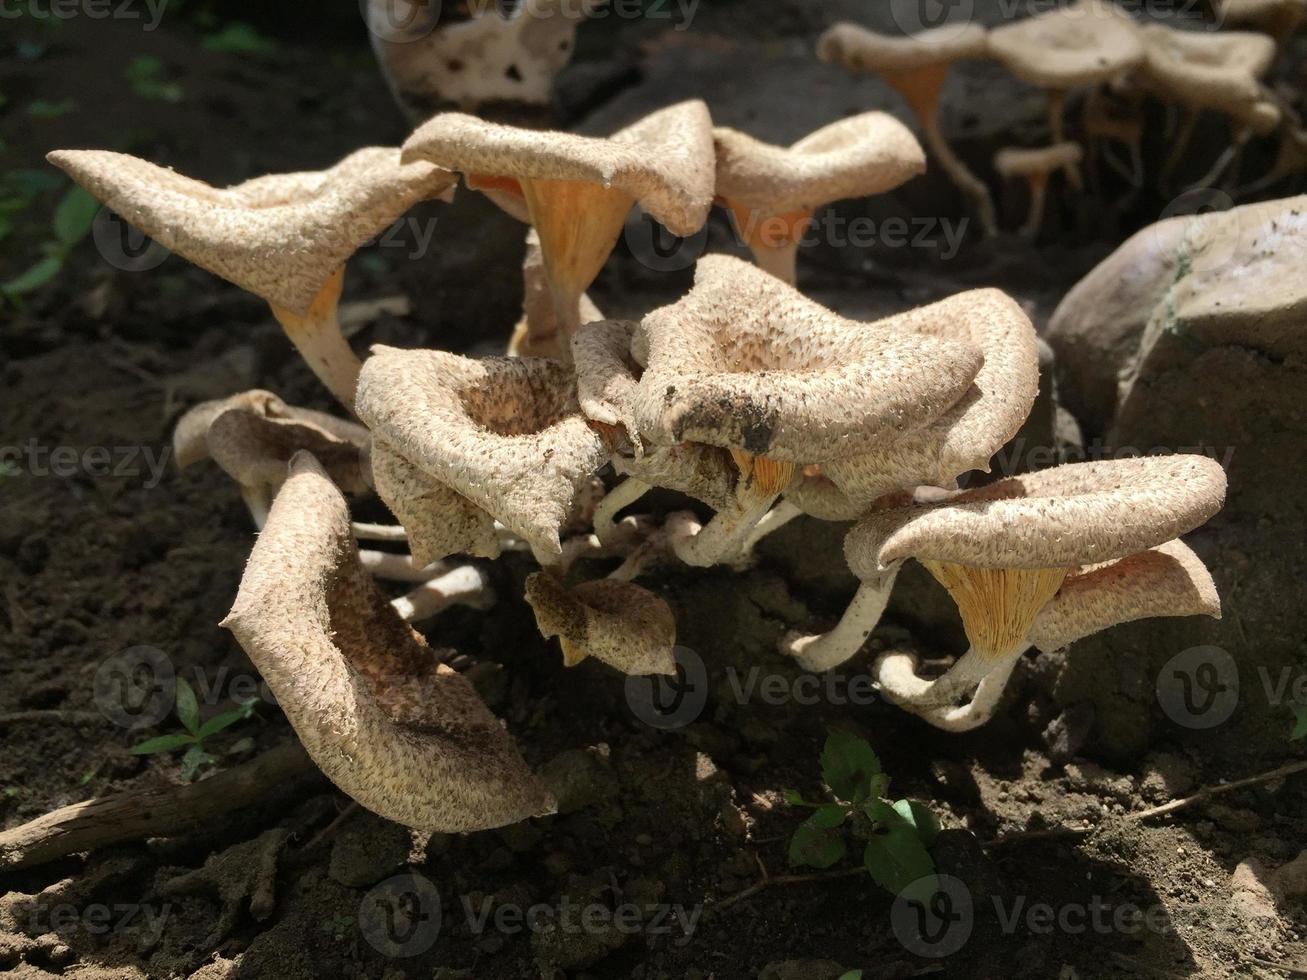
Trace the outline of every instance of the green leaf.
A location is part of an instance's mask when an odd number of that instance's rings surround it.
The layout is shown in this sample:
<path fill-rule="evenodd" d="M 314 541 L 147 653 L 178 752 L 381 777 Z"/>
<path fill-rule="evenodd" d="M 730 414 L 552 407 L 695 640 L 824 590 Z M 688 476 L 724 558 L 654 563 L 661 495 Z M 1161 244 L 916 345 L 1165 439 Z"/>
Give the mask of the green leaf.
<path fill-rule="evenodd" d="M 923 903 L 927 903 L 937 889 L 934 863 L 915 827 L 892 810 L 893 817 L 879 826 L 867 844 L 864 853 L 864 864 L 874 880 L 892 894 Z"/>
<path fill-rule="evenodd" d="M 56 102 L 38 98 L 27 105 L 27 113 L 31 118 L 43 120 L 55 119 L 73 112 L 79 106 L 74 99 L 67 99 Z"/>
<path fill-rule="evenodd" d="M 838 978 L 838 980 L 861 980 L 864 971 L 858 970 L 852 970 L 845 973 Z"/>
<path fill-rule="evenodd" d="M 174 733 L 146 740 L 132 747 L 130 753 L 136 755 L 148 755 L 171 751 L 186 745 L 192 745 L 196 742 L 193 735 L 186 733 Z"/>
<path fill-rule="evenodd" d="M 788 854 L 791 864 L 805 865 L 820 869 L 828 868 L 839 862 L 846 854 L 846 843 L 843 834 L 836 825 L 829 824 L 832 816 L 825 812 L 828 808 L 822 807 L 797 828 L 791 839 Z"/>
<path fill-rule="evenodd" d="M 823 779 L 839 799 L 855 802 L 860 802 L 873 796 L 874 781 L 881 773 L 880 763 L 875 753 L 865 740 L 845 731 L 835 730 L 830 732 L 822 753 L 821 762 Z"/>
<path fill-rule="evenodd" d="M 226 749 L 225 755 L 237 755 L 246 754 L 254 750 L 256 746 L 255 740 L 251 737 L 244 737 L 239 739 Z"/>
<path fill-rule="evenodd" d="M 275 41 L 262 35 L 251 25 L 240 22 L 231 22 L 218 31 L 204 38 L 201 46 L 208 51 L 265 58 L 274 57 L 278 52 L 278 47 Z"/>
<path fill-rule="evenodd" d="M 925 804 L 905 799 L 901 799 L 893 803 L 893 810 L 906 821 L 914 826 L 923 843 L 928 847 L 933 844 L 940 830 L 940 825 L 938 819 Z"/>
<path fill-rule="evenodd" d="M 197 734 L 200 739 L 206 738 L 223 730 L 240 721 L 248 719 L 253 713 L 257 699 L 249 699 L 241 704 L 238 708 L 216 715 L 201 726 Z"/>
<path fill-rule="evenodd" d="M 1307 736 L 1307 705 L 1294 705 L 1292 708 L 1295 718 L 1295 723 L 1290 735 L 1290 740 L 1300 740 Z"/>
<path fill-rule="evenodd" d="M 54 213 L 53 226 L 56 238 L 67 248 L 75 245 L 90 233 L 94 219 L 100 208 L 100 202 L 82 187 L 74 185 L 62 198 Z"/>
<path fill-rule="evenodd" d="M 47 284 L 57 276 L 63 265 L 63 257 L 56 255 L 50 255 L 40 260 L 15 278 L 0 284 L 0 292 L 11 297 L 21 296 L 34 291 Z"/>
<path fill-rule="evenodd" d="M 215 757 L 204 751 L 201 745 L 195 744 L 186 752 L 181 761 L 180 774 L 184 780 L 192 780 L 201 766 L 215 762 Z"/>
<path fill-rule="evenodd" d="M 175 685 L 176 699 L 176 713 L 179 720 L 190 733 L 198 735 L 199 730 L 198 703 L 194 690 L 184 678 L 177 676 Z"/>
<path fill-rule="evenodd" d="M 786 788 L 782 790 L 782 794 L 787 804 L 795 806 L 801 806 L 806 804 L 802 796 L 798 791 Z"/>

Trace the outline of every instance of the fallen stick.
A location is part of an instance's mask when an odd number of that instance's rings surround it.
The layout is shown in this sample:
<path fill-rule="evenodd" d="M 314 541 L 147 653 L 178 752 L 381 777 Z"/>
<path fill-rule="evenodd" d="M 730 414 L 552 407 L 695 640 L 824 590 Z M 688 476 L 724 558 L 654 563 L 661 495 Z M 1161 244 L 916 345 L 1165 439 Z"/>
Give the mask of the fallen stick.
<path fill-rule="evenodd" d="M 194 784 L 165 786 L 139 791 L 129 791 L 95 798 L 60 808 L 22 825 L 0 833 L 0 871 L 20 869 L 112 844 L 155 837 L 174 836 L 202 828 L 214 817 L 254 804 L 289 780 L 312 771 L 315 767 L 298 741 L 289 741 L 257 757 Z"/>

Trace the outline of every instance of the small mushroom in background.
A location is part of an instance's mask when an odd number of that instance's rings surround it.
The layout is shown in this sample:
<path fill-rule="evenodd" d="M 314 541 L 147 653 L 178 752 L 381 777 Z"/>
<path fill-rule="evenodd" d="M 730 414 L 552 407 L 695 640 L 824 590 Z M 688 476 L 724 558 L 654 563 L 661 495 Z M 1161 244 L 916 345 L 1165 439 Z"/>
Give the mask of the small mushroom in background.
<path fill-rule="evenodd" d="M 673 652 L 677 627 L 672 611 L 662 598 L 633 583 L 609 578 L 585 582 L 569 589 L 548 570 L 529 575 L 526 584 L 526 599 L 533 609 L 541 634 L 546 637 L 559 636 L 565 665 L 571 667 L 592 656 L 628 675 L 673 674 L 677 668 Z"/>
<path fill-rule="evenodd" d="M 407 351 L 377 345 L 362 370 L 358 391 L 358 411 L 374 437 L 374 466 L 380 496 L 390 504 L 415 540 L 415 551 L 428 561 L 443 557 L 432 541 L 444 534 L 447 548 L 458 538 L 441 525 L 455 515 L 459 526 L 490 550 L 488 535 L 493 518 L 527 542 L 541 565 L 557 564 L 563 556 L 560 534 L 569 521 L 578 497 L 608 458 L 602 441 L 579 411 L 573 373 L 561 362 L 538 358 L 493 357 L 472 359 L 439 351 Z"/>
<path fill-rule="evenodd" d="M 466 112 L 495 115 L 536 113 L 546 118 L 552 104 L 554 78 L 571 61 L 576 30 L 592 12 L 603 5 L 603 0 L 524 0 L 511 15 L 504 15 L 502 3 L 472 4 L 473 13 L 460 20 L 452 5 L 431 4 L 428 0 L 367 0 L 365 12 L 373 49 L 394 98 L 415 122 L 452 106 Z"/>
<path fill-rule="evenodd" d="M 1092 88 L 1086 96 L 1082 121 L 1087 155 L 1093 168 L 1100 156 L 1137 191 L 1144 185 L 1145 169 L 1142 153 L 1142 141 L 1144 129 L 1143 94 L 1136 85 L 1109 83 Z M 1106 143 L 1122 143 L 1128 148 L 1129 163 L 1120 162 L 1107 147 Z M 1097 172 L 1091 170 L 1091 180 Z"/>
<path fill-rule="evenodd" d="M 546 786 L 531 771 L 497 718 L 487 709 L 468 680 L 440 662 L 442 657 L 402 620 L 359 563 L 345 499 L 310 454 L 300 453 L 291 461 L 289 473 L 248 561 L 234 606 L 222 625 L 231 630 L 276 696 L 276 700 L 317 766 L 346 794 L 373 812 L 411 828 L 450 833 L 488 829 L 555 812 L 556 805 Z"/>
<path fill-rule="evenodd" d="M 1136 22 L 1118 6 L 1098 0 L 1080 0 L 1072 5 L 1043 13 L 992 30 L 988 36 L 988 53 L 1016 77 L 1047 92 L 1051 145 L 1066 142 L 1064 112 L 1067 93 L 1076 88 L 1102 85 L 1128 72 L 1144 60 L 1144 48 Z M 1077 169 L 1068 172 L 1073 186 L 1078 191 L 1083 186 Z"/>
<path fill-rule="evenodd" d="M 965 731 L 989 720 L 1022 653 L 1033 645 L 1052 651 L 1105 627 L 1138 618 L 1165 615 L 1219 615 L 1219 601 L 1208 571 L 1178 537 L 1207 521 L 1223 504 L 1226 482 L 1220 465 L 1205 457 L 1180 455 L 1071 464 L 1004 480 L 930 504 L 894 504 L 868 514 L 849 532 L 844 549 L 851 568 L 872 589 L 854 602 L 833 634 L 843 639 L 842 652 L 854 654 L 876 624 L 884 605 L 874 584 L 893 574 L 894 567 L 910 556 L 922 563 L 956 600 L 971 647 L 943 676 L 930 681 L 917 676 L 915 657 L 895 650 L 880 656 L 871 674 L 889 699 L 944 730 Z"/>
<path fill-rule="evenodd" d="M 994 235 L 997 230 L 993 204 L 988 188 L 956 154 L 945 138 L 939 124 L 941 94 L 950 67 L 957 60 L 983 58 L 987 49 L 987 31 L 979 25 L 969 24 L 962 28 L 951 27 L 935 28 L 907 38 L 885 36 L 853 23 L 841 22 L 831 27 L 819 37 L 816 50 L 822 62 L 837 62 L 854 72 L 877 73 L 904 98 L 920 123 L 926 144 L 952 182 L 970 199 L 986 235 Z"/>
<path fill-rule="evenodd" d="M 1146 58 L 1137 76 L 1140 84 L 1166 102 L 1183 106 L 1186 115 L 1162 170 L 1163 178 L 1169 177 L 1183 159 L 1202 111 L 1218 111 L 1230 117 L 1234 131 L 1231 145 L 1197 186 L 1213 185 L 1237 158 L 1252 135 L 1267 135 L 1280 123 L 1281 114 L 1261 80 L 1273 64 L 1276 52 L 1274 42 L 1266 35 L 1248 32 L 1214 33 L 1173 29 L 1159 23 L 1142 27 Z"/>
<path fill-rule="evenodd" d="M 262 176 L 223 190 L 125 154 L 94 150 L 61 150 L 50 153 L 47 159 L 133 226 L 199 266 L 266 300 L 285 332 L 310 367 L 343 406 L 353 413 L 355 389 L 361 364 L 341 332 L 336 313 L 347 259 L 418 202 L 434 198 L 449 200 L 458 176 L 423 162 L 401 162 L 399 150 L 372 146 L 355 152 L 327 170 Z"/>
<path fill-rule="evenodd" d="M 618 240 L 631 207 L 637 204 L 676 235 L 689 236 L 703 227 L 712 203 L 715 167 L 711 121 L 705 103 L 694 99 L 661 109 L 606 138 L 523 129 L 491 123 L 458 113 L 439 114 L 419 127 L 405 143 L 403 160 L 424 160 L 465 174 L 470 186 L 520 196 L 536 232 L 555 313 L 554 322 L 538 326 L 554 332 L 529 335 L 517 348 L 524 355 L 570 357 L 568 338 L 582 324 L 581 301 Z"/>
<path fill-rule="evenodd" d="M 1247 27 L 1271 35 L 1278 47 L 1282 48 L 1289 37 L 1307 18 L 1307 0 L 1214 0 L 1216 23 L 1222 27 Z"/>
<path fill-rule="evenodd" d="M 817 130 L 787 148 L 764 143 L 732 128 L 715 128 L 717 200 L 731 211 L 738 233 L 749 246 L 759 266 L 791 285 L 795 283 L 795 261 L 798 246 L 817 209 L 842 199 L 864 197 L 889 191 L 925 171 L 925 156 L 913 134 L 894 117 L 882 112 L 870 112 L 840 120 Z"/>
<path fill-rule="evenodd" d="M 1239 188 L 1235 193 L 1237 197 L 1245 197 L 1263 192 L 1281 181 L 1307 172 L 1307 129 L 1303 125 L 1301 116 L 1286 107 L 1279 128 L 1279 147 L 1274 161 L 1266 174 L 1249 184 Z"/>
<path fill-rule="evenodd" d="M 1076 142 L 1064 142 L 1049 147 L 1033 148 L 1005 148 L 997 153 L 994 160 L 995 170 L 1005 179 L 1024 178 L 1029 188 L 1030 200 L 1028 216 L 1019 232 L 1021 236 L 1032 240 L 1038 236 L 1045 214 L 1048 184 L 1052 176 L 1059 171 L 1073 172 L 1083 159 L 1083 149 Z"/>

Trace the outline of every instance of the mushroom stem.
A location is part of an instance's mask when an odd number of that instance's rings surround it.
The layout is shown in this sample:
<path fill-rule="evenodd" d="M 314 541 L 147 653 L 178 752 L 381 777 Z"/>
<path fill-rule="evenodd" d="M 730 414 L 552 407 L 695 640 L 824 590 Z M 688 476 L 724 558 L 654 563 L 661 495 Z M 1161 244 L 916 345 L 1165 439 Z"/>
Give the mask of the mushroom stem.
<path fill-rule="evenodd" d="M 671 548 L 680 560 L 691 566 L 704 567 L 738 559 L 743 553 L 748 536 L 790 483 L 794 473 L 794 464 L 750 454 L 732 448 L 731 452 L 741 473 L 740 483 L 729 505 L 716 513 L 707 525 L 702 525 L 690 512 L 678 512 L 668 517 L 667 528 Z"/>
<path fill-rule="evenodd" d="M 1065 90 L 1055 89 L 1047 92 L 1049 123 L 1051 138 L 1050 145 L 1057 145 L 1065 142 L 1065 106 L 1067 94 Z M 1078 193 L 1083 191 L 1085 183 L 1078 163 L 1069 163 L 1065 168 L 1070 186 Z"/>
<path fill-rule="evenodd" d="M 1163 181 L 1167 181 L 1171 177 L 1183 158 L 1194 133 L 1199 117 L 1199 110 L 1187 106 L 1184 110 L 1185 115 L 1173 139 L 1172 147 L 1162 167 L 1161 174 Z"/>
<path fill-rule="evenodd" d="M 1028 183 L 1030 191 L 1030 205 L 1027 219 L 1019 232 L 1022 237 L 1032 240 L 1036 238 L 1041 228 L 1046 208 L 1047 190 L 1049 175 L 1045 173 L 1037 173 L 1029 176 Z"/>
<path fill-rule="evenodd" d="M 1205 189 L 1213 186 L 1225 176 L 1227 172 L 1232 171 L 1232 180 L 1237 180 L 1239 167 L 1245 147 L 1254 134 L 1250 127 L 1242 127 L 1233 134 L 1231 145 L 1224 150 L 1207 173 L 1194 184 L 1192 189 Z"/>
<path fill-rule="evenodd" d="M 861 582 L 855 594 L 837 625 L 825 634 L 807 635 L 791 632 L 782 639 L 779 648 L 783 654 L 794 657 L 804 669 L 814 672 L 822 672 L 838 666 L 853 657 L 862 647 L 881 619 L 891 594 L 900 566 L 896 563 L 875 579 Z"/>
<path fill-rule="evenodd" d="M 443 563 L 437 562 L 424 566 L 418 566 L 411 555 L 390 553 L 366 549 L 359 549 L 359 562 L 367 572 L 375 577 L 402 582 L 425 582 L 442 573 L 446 567 Z"/>
<path fill-rule="evenodd" d="M 355 394 L 362 363 L 345 339 L 339 325 L 337 313 L 343 282 L 344 270 L 343 265 L 326 281 L 306 313 L 302 315 L 273 304 L 271 310 L 288 337 L 314 373 L 349 412 L 354 413 Z"/>
<path fill-rule="evenodd" d="M 607 493 L 595 508 L 592 524 L 599 541 L 608 544 L 613 540 L 617 532 L 616 517 L 618 512 L 641 498 L 653 488 L 636 478 L 626 478 Z"/>
<path fill-rule="evenodd" d="M 747 537 L 743 549 L 746 557 L 751 554 L 755 547 L 763 538 L 784 526 L 804 512 L 800 508 L 786 499 L 782 499 L 760 520 Z"/>
<path fill-rule="evenodd" d="M 494 605 L 495 595 L 484 573 L 477 566 L 467 565 L 458 567 L 424 583 L 405 595 L 392 601 L 391 606 L 406 621 L 412 623 L 426 621 L 453 604 L 460 604 L 483 610 Z"/>
<path fill-rule="evenodd" d="M 916 657 L 901 651 L 891 651 L 879 657 L 873 668 L 875 679 L 888 698 L 942 730 L 960 732 L 977 728 L 989 720 L 996 709 L 1020 655 L 1020 651 L 997 661 L 987 658 L 976 658 L 972 649 L 946 674 L 934 681 L 922 680 L 916 673 Z M 961 706 L 948 703 L 972 686 L 976 689 L 970 700 Z"/>
<path fill-rule="evenodd" d="M 361 540 L 394 543 L 403 543 L 408 541 L 408 534 L 402 526 L 357 522 L 352 522 L 352 532 L 357 540 Z"/>
<path fill-rule="evenodd" d="M 783 214 L 768 214 L 735 200 L 722 200 L 730 212 L 738 235 L 748 245 L 757 265 L 765 271 L 791 285 L 795 285 L 797 249 L 814 215 L 809 209 Z"/>

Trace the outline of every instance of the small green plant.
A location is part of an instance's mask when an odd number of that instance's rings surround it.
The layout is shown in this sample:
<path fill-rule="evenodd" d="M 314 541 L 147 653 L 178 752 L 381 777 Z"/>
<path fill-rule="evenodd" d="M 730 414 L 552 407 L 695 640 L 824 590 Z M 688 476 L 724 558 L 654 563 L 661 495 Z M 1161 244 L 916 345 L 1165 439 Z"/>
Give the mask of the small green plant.
<path fill-rule="evenodd" d="M 47 120 L 59 118 L 76 110 L 78 106 L 76 101 L 72 99 L 66 99 L 55 102 L 43 99 L 36 99 L 27 105 L 26 110 L 28 117 L 39 120 Z"/>
<path fill-rule="evenodd" d="M 200 725 L 198 701 L 192 687 L 184 678 L 178 677 L 176 681 L 176 714 L 185 731 L 151 738 L 132 747 L 131 754 L 148 755 L 174 751 L 181 748 L 186 749 L 181 761 L 181 776 L 187 780 L 194 778 L 201 766 L 212 764 L 217 758 L 206 751 L 204 740 L 252 716 L 257 699 L 251 698 L 241 703 L 237 708 L 218 715 Z"/>
<path fill-rule="evenodd" d="M 99 202 L 79 186 L 73 186 L 68 190 L 55 208 L 51 226 L 52 238 L 41 246 L 42 257 L 26 270 L 10 280 L 0 283 L 0 296 L 17 305 L 21 297 L 44 286 L 58 275 L 72 249 L 90 234 L 93 222 L 100 207 Z M 4 210 L 8 201 L 15 210 L 31 198 L 12 196 L 0 199 L 0 226 L 4 225 L 7 218 Z"/>
<path fill-rule="evenodd" d="M 278 54 L 278 46 L 275 41 L 261 34 L 251 25 L 241 22 L 230 22 L 202 39 L 202 46 L 206 51 L 270 59 Z"/>
<path fill-rule="evenodd" d="M 847 853 L 850 839 L 864 840 L 863 865 L 874 880 L 891 893 L 926 903 L 936 890 L 934 862 L 928 850 L 939 831 L 938 821 L 925 805 L 905 799 L 888 799 L 890 781 L 871 746 L 864 740 L 844 731 L 830 732 L 821 756 L 822 777 L 835 799 L 833 803 L 806 802 L 796 790 L 785 790 L 785 798 L 790 805 L 812 808 L 814 812 L 795 830 L 789 845 L 789 862 L 825 870 L 840 862 Z"/>
<path fill-rule="evenodd" d="M 183 88 L 179 83 L 167 80 L 162 60 L 152 56 L 142 55 L 131 59 L 125 71 L 125 76 L 135 94 L 146 99 L 176 104 L 182 101 L 184 94 Z"/>
<path fill-rule="evenodd" d="M 858 970 L 852 970 L 845 973 L 838 978 L 838 980 L 861 980 L 864 971 Z"/>
<path fill-rule="evenodd" d="M 1307 705 L 1295 704 L 1291 706 L 1294 716 L 1294 724 L 1290 734 L 1290 739 L 1295 741 L 1300 740 L 1307 736 Z"/>

